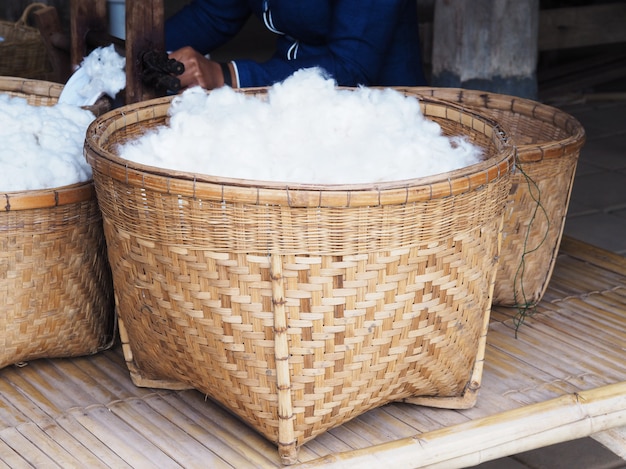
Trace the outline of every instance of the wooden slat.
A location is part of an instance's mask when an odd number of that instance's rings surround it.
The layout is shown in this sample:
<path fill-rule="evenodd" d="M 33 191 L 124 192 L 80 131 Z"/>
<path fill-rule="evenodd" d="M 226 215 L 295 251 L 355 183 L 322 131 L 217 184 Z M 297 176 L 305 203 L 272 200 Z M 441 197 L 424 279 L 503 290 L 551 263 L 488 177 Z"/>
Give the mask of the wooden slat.
<path fill-rule="evenodd" d="M 461 467 L 609 429 L 597 437 L 611 449 L 626 441 L 624 430 L 615 427 L 624 423 L 626 374 L 626 358 L 618 344 L 626 343 L 626 259 L 565 238 L 550 286 L 535 314 L 527 319 L 515 335 L 513 308 L 495 308 L 489 330 L 482 381 L 476 406 L 465 410 L 447 410 L 397 403 L 377 408 L 326 432 L 300 448 L 298 458 L 303 467 L 319 467 L 327 462 L 343 467 L 409 467 L 429 463 L 433 467 Z M 281 468 L 277 447 L 197 391 L 142 388 L 132 385 L 120 345 L 93 356 L 70 359 L 37 360 L 22 368 L 11 366 L 0 370 L 0 467 L 72 466 L 74 459 L 89 462 L 89 467 L 188 467 Z"/>
<path fill-rule="evenodd" d="M 517 452 L 535 448 L 540 444 L 551 444 L 588 435 L 591 427 L 599 431 L 612 426 L 626 418 L 626 381 L 586 392 L 582 391 L 578 393 L 504 412 L 496 416 L 491 416 L 409 438 L 394 441 L 363 450 L 329 456 L 311 463 L 299 465 L 301 469 L 323 467 L 327 469 L 351 467 L 367 467 L 390 468 L 419 466 L 433 468 L 459 468 L 507 455 L 512 451 Z M 459 435 L 463 435 L 462 444 L 459 444 Z"/>
<path fill-rule="evenodd" d="M 71 66 L 73 70 L 77 68 L 88 54 L 88 50 L 86 42 L 86 36 L 91 31 L 106 31 L 107 27 L 107 19 L 106 0 L 71 0 L 70 5 L 70 36 L 71 40 L 70 53 Z"/>
<path fill-rule="evenodd" d="M 87 452 L 83 452 L 79 445 L 70 443 L 71 438 L 63 431 L 56 427 L 53 421 L 46 421 L 38 424 L 30 423 L 17 428 L 20 434 L 25 438 L 42 454 L 48 455 L 58 466 L 62 468 L 83 466 L 93 468 L 106 467 L 95 459 L 90 457 L 91 462 L 87 459 L 81 461 L 80 456 L 85 456 Z M 51 431 L 51 435 L 42 430 L 42 427 Z M 71 450 L 80 450 L 80 453 Z"/>
<path fill-rule="evenodd" d="M 186 406 L 173 395 L 160 396 L 155 395 L 145 400 L 150 409 L 150 413 L 156 425 L 163 421 L 167 422 L 166 428 L 171 429 L 173 439 L 179 443 L 186 453 L 199 457 L 202 453 L 207 455 L 202 458 L 208 466 L 215 467 L 227 460 L 231 466 L 242 467 L 250 463 L 249 459 L 211 432 L 207 432 L 207 428 L 215 428 L 215 424 L 209 420 L 205 419 L 192 409 Z M 267 467 L 272 467 L 274 463 L 270 466 L 268 460 L 256 460 L 257 467 L 262 467 L 263 463 Z M 220 455 L 220 460 L 214 465 L 209 463 L 216 455 Z M 173 433 L 178 432 L 178 439 Z"/>
<path fill-rule="evenodd" d="M 60 83 L 66 83 L 71 74 L 69 37 L 65 34 L 56 8 L 48 6 L 32 13 L 36 25 L 40 32 L 53 70 L 49 80 Z M 65 40 L 68 42 L 64 44 L 60 43 Z M 65 48 L 59 47 L 64 45 Z"/>
<path fill-rule="evenodd" d="M 0 438 L 4 444 L 12 450 L 16 455 L 20 455 L 25 463 L 25 467 L 60 467 L 54 462 L 58 455 L 54 454 L 48 454 L 20 433 L 19 428 L 6 428 L 0 434 Z M 6 451 L 13 460 L 18 459 L 13 457 L 13 453 Z M 17 467 L 23 464 L 18 464 Z"/>
<path fill-rule="evenodd" d="M 188 468 L 193 467 L 200 467 L 200 461 L 203 466 L 218 469 L 230 469 L 234 467 L 230 462 L 226 462 L 219 454 L 203 446 L 169 419 L 155 412 L 153 408 L 145 401 L 140 399 L 133 399 L 120 401 L 109 407 L 110 412 L 123 421 L 130 427 L 142 429 L 142 434 L 160 451 L 174 462 L 182 467 Z"/>
<path fill-rule="evenodd" d="M 109 467 L 119 469 L 129 469 L 133 468 L 117 454 L 115 447 L 109 447 L 86 428 L 82 425 L 70 414 L 65 414 L 56 420 L 58 426 L 70 434 L 97 459 L 104 462 Z"/>
<path fill-rule="evenodd" d="M 164 26 L 164 4 L 163 0 L 126 1 L 126 39 L 125 43 L 126 49 L 126 104 L 136 103 L 156 97 L 155 92 L 145 87 L 141 78 L 141 53 L 151 50 L 165 51 Z"/>
<path fill-rule="evenodd" d="M 2 439 L 3 432 L 0 432 L 0 468 L 5 469 L 5 468 L 18 469 L 26 468 L 30 469 L 33 467 L 26 462 L 22 456 L 18 453 Z M 14 429 L 10 429 L 10 433 L 14 431 Z"/>
<path fill-rule="evenodd" d="M 608 430 L 604 432 L 598 433 L 591 436 L 596 440 L 612 451 L 617 455 L 625 460 L 626 460 L 626 425 Z"/>
<path fill-rule="evenodd" d="M 626 42 L 626 30 L 624 26 L 626 22 L 626 5 L 622 1 L 613 3 L 576 7 L 570 7 L 540 10 L 539 19 L 539 35 L 538 44 L 539 50 L 549 50 L 570 48 Z"/>
<path fill-rule="evenodd" d="M 156 467 L 163 468 L 181 468 L 178 464 L 151 443 L 143 433 L 139 432 L 107 409 L 109 408 L 101 406 L 96 406 L 86 409 L 74 409 L 69 412 L 80 424 L 108 447 L 114 449 L 115 455 L 134 468 L 145 469 Z"/>
<path fill-rule="evenodd" d="M 222 443 L 226 445 L 259 467 L 272 467 L 271 464 L 280 465 L 276 447 L 263 438 L 247 426 L 243 426 L 227 412 L 215 405 L 207 407 L 207 402 L 194 391 L 183 391 L 177 395 L 189 408 L 184 410 L 190 418 L 196 413 L 202 416 L 205 423 L 204 428 L 212 428 L 211 434 L 220 439 Z M 246 444 L 242 444 L 245 440 Z"/>
<path fill-rule="evenodd" d="M 620 275 L 621 276 L 626 276 L 626 262 L 623 256 L 614 253 L 588 244 L 570 237 L 564 236 L 561 242 L 561 250 L 574 259 L 582 260 L 588 263 L 602 268 Z"/>

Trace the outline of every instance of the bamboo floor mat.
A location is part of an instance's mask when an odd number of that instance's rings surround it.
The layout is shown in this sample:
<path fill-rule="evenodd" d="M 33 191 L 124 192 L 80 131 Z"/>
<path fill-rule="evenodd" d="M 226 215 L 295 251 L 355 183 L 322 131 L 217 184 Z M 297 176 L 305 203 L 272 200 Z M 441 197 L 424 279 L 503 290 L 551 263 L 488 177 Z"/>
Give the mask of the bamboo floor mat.
<path fill-rule="evenodd" d="M 626 448 L 626 400 L 626 259 L 565 237 L 548 291 L 533 316 L 526 319 L 515 338 L 514 309 L 493 308 L 482 382 L 476 406 L 466 410 L 435 409 L 397 402 L 371 411 L 314 439 L 299 450 L 300 467 L 372 467 L 464 467 L 523 451 L 602 432 L 603 444 Z M 0 467 L 181 468 L 281 468 L 276 447 L 198 392 L 140 388 L 133 386 L 119 345 L 96 355 L 73 359 L 41 359 L 22 367 L 12 366 L 0 370 Z"/>

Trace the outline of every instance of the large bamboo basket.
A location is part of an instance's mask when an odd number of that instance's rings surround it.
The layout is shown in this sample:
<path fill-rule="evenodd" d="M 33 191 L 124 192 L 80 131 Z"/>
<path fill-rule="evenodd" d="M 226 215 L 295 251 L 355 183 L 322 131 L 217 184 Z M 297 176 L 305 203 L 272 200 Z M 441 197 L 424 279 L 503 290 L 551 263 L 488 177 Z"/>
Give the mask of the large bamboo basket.
<path fill-rule="evenodd" d="M 14 76 L 33 79 L 45 79 L 52 69 L 44 43 L 39 30 L 28 25 L 28 18 L 31 12 L 47 6 L 43 3 L 34 3 L 26 7 L 22 15 L 15 23 L 2 20 L 0 22 L 0 37 L 5 38 L 0 43 L 0 76 Z"/>
<path fill-rule="evenodd" d="M 4 206 L 0 217 L 0 367 L 41 358 L 57 358 L 92 354 L 110 347 L 113 343 L 115 327 L 112 280 L 106 254 L 106 245 L 102 228 L 102 221 L 92 181 L 50 189 L 1 193 Z M 24 97 L 33 105 L 54 105 L 63 87 L 55 83 L 14 78 L 0 78 L 0 93 Z"/>
<path fill-rule="evenodd" d="M 532 100 L 481 91 L 449 88 L 417 88 L 405 91 L 424 96 L 432 96 L 466 106 L 499 122 L 517 149 L 516 168 L 512 176 L 512 189 L 505 218 L 502 247 L 494 293 L 494 304 L 519 307 L 524 310 L 535 305 L 541 300 L 552 274 L 562 236 L 579 154 L 585 140 L 585 131 L 577 119 L 567 113 L 553 107 Z"/>
<path fill-rule="evenodd" d="M 450 407 L 472 407 L 479 386 L 504 205 L 510 186 L 513 152 L 494 121 L 435 100 L 423 100 L 423 111 L 451 134 L 465 134 L 485 149 L 488 159 L 472 167 L 432 177 L 374 185 L 304 185 L 220 178 L 161 169 L 127 161 L 117 156 L 115 147 L 165 122 L 171 98 L 163 98 L 122 107 L 97 119 L 88 130 L 85 152 L 92 169 L 103 218 L 113 276 L 124 353 L 134 383 L 139 386 L 195 388 L 225 406 L 278 446 L 283 463 L 294 463 L 302 443 L 369 410 L 392 401 L 417 399 L 421 403 Z M 263 97 L 263 89 L 249 92 Z"/>

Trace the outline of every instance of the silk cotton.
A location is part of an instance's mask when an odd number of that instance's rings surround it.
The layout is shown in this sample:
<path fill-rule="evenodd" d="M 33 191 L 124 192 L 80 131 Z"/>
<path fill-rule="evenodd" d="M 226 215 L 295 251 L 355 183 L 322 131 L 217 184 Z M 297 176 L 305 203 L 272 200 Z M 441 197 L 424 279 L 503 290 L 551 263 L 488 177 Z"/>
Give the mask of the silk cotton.
<path fill-rule="evenodd" d="M 167 50 L 175 50 L 187 45 L 206 55 L 235 36 L 253 13 L 277 36 L 276 51 L 271 59 L 262 63 L 251 60 L 235 60 L 240 87 L 267 86 L 283 80 L 301 68 L 320 67 L 341 86 L 414 86 L 427 84 L 422 71 L 415 0 L 195 0 L 168 20 L 165 27 Z"/>

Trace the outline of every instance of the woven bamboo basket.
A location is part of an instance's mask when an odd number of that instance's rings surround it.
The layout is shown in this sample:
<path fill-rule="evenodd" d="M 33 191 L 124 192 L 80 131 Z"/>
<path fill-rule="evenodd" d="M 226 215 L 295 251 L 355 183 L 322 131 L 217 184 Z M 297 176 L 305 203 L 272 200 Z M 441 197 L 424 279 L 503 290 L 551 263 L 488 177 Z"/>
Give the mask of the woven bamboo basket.
<path fill-rule="evenodd" d="M 431 96 L 465 106 L 496 120 L 500 123 L 517 150 L 516 169 L 512 175 L 512 188 L 505 217 L 502 247 L 494 293 L 494 304 L 519 307 L 523 311 L 537 304 L 543 296 L 551 277 L 562 236 L 579 154 L 585 140 L 585 130 L 574 117 L 558 109 L 532 100 L 480 91 L 448 88 L 417 88 L 405 91 L 424 96 Z"/>
<path fill-rule="evenodd" d="M 373 185 L 305 185 L 221 178 L 161 169 L 125 161 L 116 154 L 116 146 L 166 122 L 170 97 L 121 107 L 98 118 L 88 130 L 85 151 L 92 168 L 103 219 L 113 277 L 124 354 L 134 383 L 139 386 L 198 389 L 225 406 L 275 444 L 284 463 L 295 463 L 300 445 L 368 410 L 392 401 L 417 399 L 421 403 L 446 407 L 473 406 L 482 373 L 482 362 L 504 206 L 510 186 L 513 152 L 495 122 L 433 99 L 421 103 L 425 114 L 440 124 L 447 134 L 464 134 L 485 149 L 486 160 L 466 169 L 425 178 Z M 247 91 L 262 98 L 264 90 Z"/>
<path fill-rule="evenodd" d="M 0 214 L 0 345 L 0 367 L 41 358 L 57 358 L 92 354 L 110 347 L 115 336 L 115 324 L 111 274 L 106 255 L 106 245 L 102 228 L 102 221 L 92 181 L 49 189 L 2 193 L 4 206 Z M 14 78 L 0 78 L 0 93 L 24 97 L 30 104 L 43 106 L 55 104 L 63 86 L 54 83 Z"/>
<path fill-rule="evenodd" d="M 13 76 L 34 79 L 45 79 L 52 69 L 48 57 L 46 49 L 38 29 L 28 26 L 28 18 L 30 13 L 40 8 L 47 7 L 42 3 L 34 3 L 26 7 L 21 17 L 16 22 L 0 21 L 0 35 L 4 40 L 0 42 L 0 76 Z"/>

